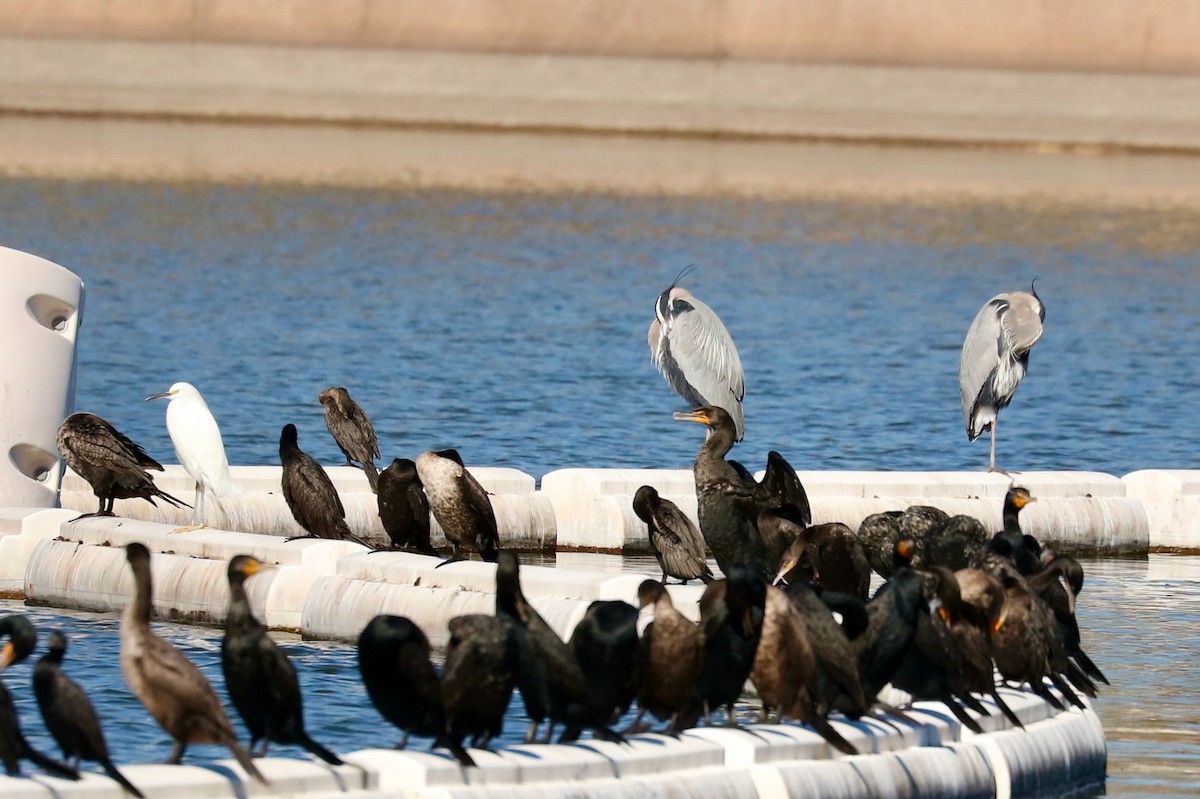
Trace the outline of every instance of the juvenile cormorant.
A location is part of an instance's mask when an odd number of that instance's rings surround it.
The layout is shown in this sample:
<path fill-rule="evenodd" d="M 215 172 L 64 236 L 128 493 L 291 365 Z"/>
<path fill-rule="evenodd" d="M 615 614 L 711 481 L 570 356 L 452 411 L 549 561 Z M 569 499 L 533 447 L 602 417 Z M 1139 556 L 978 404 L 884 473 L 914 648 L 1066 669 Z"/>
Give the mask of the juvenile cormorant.
<path fill-rule="evenodd" d="M 516 630 L 510 621 L 502 617 L 483 615 L 466 615 L 450 619 L 448 625 L 450 636 L 441 683 L 441 689 L 447 728 L 450 735 L 457 744 L 470 735 L 472 746 L 486 749 L 491 740 L 502 733 L 505 713 L 510 703 L 519 666 L 520 656 Z"/>
<path fill-rule="evenodd" d="M 69 416 L 60 426 L 57 433 L 57 447 L 67 465 L 89 483 L 100 502 L 99 511 L 77 517 L 114 516 L 113 507 L 116 499 L 143 498 L 154 504 L 156 496 L 177 507 L 191 507 L 184 502 L 157 488 L 147 469 L 163 471 L 163 467 L 146 453 L 142 448 L 103 419 L 93 414 L 78 411 Z"/>
<path fill-rule="evenodd" d="M 236 735 L 219 698 L 211 683 L 183 653 L 153 633 L 149 626 L 151 606 L 152 582 L 149 551 L 142 543 L 133 542 L 126 546 L 127 559 L 134 577 L 135 592 L 122 617 L 120 632 L 120 662 L 122 674 L 131 691 L 175 742 L 167 763 L 178 764 L 187 746 L 196 743 L 225 745 L 247 773 L 264 784 L 269 784 L 256 768 L 249 753 L 237 742 Z"/>
<path fill-rule="evenodd" d="M 393 459 L 392 463 L 380 473 L 377 489 L 379 517 L 394 549 L 414 549 L 422 554 L 437 555 L 431 543 L 430 530 L 430 506 L 414 462 L 409 459 Z"/>
<path fill-rule="evenodd" d="M 346 459 L 346 466 L 361 464 L 373 492 L 377 490 L 379 475 L 375 462 L 381 456 L 375 430 L 369 418 L 344 387 L 330 387 L 320 393 L 319 400 L 323 408 L 325 424 Z"/>
<path fill-rule="evenodd" d="M 982 307 L 971 324 L 963 344 L 960 356 L 959 376 L 963 415 L 969 440 L 974 441 L 986 430 L 991 430 L 991 444 L 988 471 L 1000 471 L 995 464 L 996 422 L 999 412 L 1010 403 L 1027 370 L 1030 350 L 1042 337 L 1045 308 L 1031 286 L 1031 292 L 1015 291 L 996 295 Z"/>
<path fill-rule="evenodd" d="M 403 730 L 403 736 L 396 749 L 405 749 L 410 734 L 435 738 L 435 745 L 448 747 L 459 763 L 474 767 L 474 761 L 457 741 L 448 736 L 441 689 L 436 672 L 430 660 L 430 645 L 423 631 L 407 617 L 381 614 L 374 617 L 361 632 L 357 644 L 360 671 L 371 702 L 386 720 Z"/>
<path fill-rule="evenodd" d="M 22 733 L 15 704 L 4 683 L 0 680 L 0 760 L 9 776 L 20 775 L 19 759 L 27 759 L 49 773 L 67 779 L 76 780 L 80 778 L 76 770 L 47 756 L 32 748 Z M 31 654 L 36 644 L 36 631 L 25 615 L 11 614 L 0 618 L 0 638 L 8 637 L 8 641 L 0 649 L 0 672 L 10 665 L 23 660 Z"/>
<path fill-rule="evenodd" d="M 678 732 L 680 715 L 692 703 L 704 662 L 704 638 L 699 626 L 679 613 L 663 585 L 653 580 L 644 580 L 638 588 L 640 606 L 654 605 L 654 619 L 643 631 L 641 654 L 641 684 L 637 695 L 639 711 L 630 731 L 638 730 L 643 713 L 649 711 L 657 718 L 668 723 L 664 734 L 675 736 Z"/>
<path fill-rule="evenodd" d="M 663 572 L 662 583 L 666 584 L 668 576 L 674 577 L 686 584 L 689 580 L 697 578 L 707 582 L 714 578 L 707 564 L 704 541 L 698 529 L 674 502 L 660 497 L 657 491 L 651 486 L 641 486 L 635 494 L 632 507 L 639 518 L 647 524 L 650 545 Z"/>
<path fill-rule="evenodd" d="M 655 306 L 655 318 L 648 331 L 648 341 L 653 362 L 673 390 L 692 407 L 711 406 L 722 407 L 730 417 L 736 441 L 741 441 L 744 434 L 743 402 L 745 391 L 744 374 L 738 353 L 730 335 L 715 312 L 685 289 L 674 283 L 658 296 Z"/>
<path fill-rule="evenodd" d="M 760 508 L 756 483 L 747 484 L 725 457 L 734 443 L 735 430 L 732 418 L 723 408 L 710 406 L 687 412 L 675 412 L 675 420 L 702 423 L 708 428 L 708 434 L 695 459 L 694 470 L 700 530 L 721 571 L 727 575 L 735 566 L 742 565 L 765 577 L 767 567 L 763 542 L 757 528 L 757 519 Z"/>
<path fill-rule="evenodd" d="M 150 395 L 145 401 L 167 398 L 166 425 L 180 464 L 195 483 L 194 511 L 191 529 L 197 529 L 207 525 L 204 507 L 205 495 L 211 493 L 215 499 L 237 495 L 241 492 L 232 480 L 220 430 L 203 397 L 191 383 L 177 381 L 166 392 Z"/>
<path fill-rule="evenodd" d="M 423 452 L 416 460 L 416 468 L 428 499 L 431 510 L 454 550 L 450 561 L 461 559 L 460 549 L 469 547 L 478 550 L 484 562 L 496 562 L 499 549 L 499 535 L 495 514 L 488 493 L 464 465 L 461 457 L 455 449 Z"/>
<path fill-rule="evenodd" d="M 311 537 L 350 541 L 371 548 L 366 542 L 351 531 L 345 520 L 345 511 L 337 491 L 324 469 L 312 458 L 298 447 L 296 426 L 289 423 L 282 428 L 279 448 L 282 470 L 281 480 L 283 496 L 295 520 Z"/>
<path fill-rule="evenodd" d="M 107 774 L 129 793 L 142 799 L 143 794 L 121 774 L 111 759 L 98 717 L 88 696 L 78 684 L 67 676 L 61 667 L 67 644 L 66 637 L 60 632 L 51 633 L 48 644 L 49 652 L 37 661 L 33 674 L 34 693 L 46 727 L 67 758 L 98 762 Z"/>
<path fill-rule="evenodd" d="M 253 615 L 245 589 L 245 579 L 264 570 L 263 564 L 249 555 L 237 555 L 229 562 L 227 570 L 230 594 L 221 649 L 221 664 L 229 696 L 250 733 L 250 749 L 255 756 L 264 756 L 271 742 L 299 745 L 331 765 L 342 765 L 342 759 L 310 738 L 304 728 L 301 693 L 296 672 L 290 660 L 267 633 L 266 629 Z M 260 740 L 262 748 L 254 750 Z"/>

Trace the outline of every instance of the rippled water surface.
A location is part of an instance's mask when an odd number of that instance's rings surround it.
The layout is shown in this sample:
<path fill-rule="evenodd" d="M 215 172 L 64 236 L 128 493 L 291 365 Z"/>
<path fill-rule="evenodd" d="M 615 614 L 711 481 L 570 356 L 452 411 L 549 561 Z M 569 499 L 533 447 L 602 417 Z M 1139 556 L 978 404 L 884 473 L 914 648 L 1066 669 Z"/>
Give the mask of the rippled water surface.
<path fill-rule="evenodd" d="M 39 254 L 73 269 L 89 290 L 79 350 L 78 407 L 107 417 L 161 460 L 173 460 L 161 407 L 140 400 L 180 379 L 197 384 L 221 423 L 232 463 L 276 463 L 279 428 L 295 422 L 303 448 L 328 464 L 342 460 L 324 429 L 316 394 L 329 385 L 346 385 L 375 421 L 385 460 L 454 445 L 471 463 L 512 466 L 536 475 L 567 466 L 686 468 L 692 461 L 701 432 L 670 420 L 679 403 L 650 365 L 645 338 L 655 297 L 688 263 L 700 265 L 685 284 L 719 313 L 739 346 L 747 377 L 747 437 L 735 455 L 752 466 L 778 448 L 800 469 L 977 469 L 987 462 L 986 442 L 966 443 L 956 381 L 958 348 L 975 312 L 992 294 L 1036 283 L 1047 310 L 1045 337 L 1032 354 L 1030 375 L 1000 420 L 999 462 L 1013 469 L 1095 469 L 1117 474 L 1150 467 L 1196 468 L 1200 444 L 1195 402 L 1200 381 L 1200 234 L 1194 218 L 1162 211 L 1064 209 L 1048 205 L 965 205 L 508 195 L 0 180 L 0 243 Z M 1115 684 L 1097 702 L 1110 740 L 1109 794 L 1196 795 L 1200 790 L 1195 661 L 1200 558 L 1153 556 L 1147 561 L 1092 561 L 1080 610 L 1090 651 Z M 129 696 L 118 674 L 115 618 L 33 610 L 43 628 L 65 626 L 73 639 L 68 663 L 99 704 L 120 761 L 150 761 L 164 758 L 170 745 Z M 365 698 L 350 647 L 292 640 L 286 645 L 301 667 L 313 735 L 340 750 L 392 744 Z M 162 626 L 219 683 L 217 630 Z M 31 732 L 48 748 L 26 689 L 30 666 L 5 672 Z M 644 568 L 639 562 L 596 561 L 598 568 Z M 196 759 L 222 756 L 213 747 L 196 747 Z"/>
<path fill-rule="evenodd" d="M 1200 601 L 1200 557 L 1153 555 L 1147 560 L 1084 560 L 1088 583 L 1078 605 L 1085 646 L 1113 684 L 1103 689 L 1095 704 L 1105 727 L 1109 750 L 1108 796 L 1168 797 L 1200 795 L 1200 689 L 1195 678 L 1195 657 L 1200 648 L 1193 610 Z M 118 668 L 117 616 L 23 608 L 18 602 L 0 602 L 0 612 L 27 611 L 44 635 L 49 629 L 64 628 L 70 638 L 66 669 L 87 688 L 104 719 L 110 745 L 119 762 L 158 762 L 170 752 L 170 742 L 126 690 Z M 393 745 L 399 736 L 379 720 L 359 682 L 356 656 L 352 646 L 287 639 L 282 642 L 300 671 L 306 702 L 306 722 L 313 737 L 338 751 Z M 195 660 L 225 696 L 219 665 L 220 630 L 158 623 L 153 626 Z M 36 746 L 55 751 L 40 722 L 29 684 L 33 658 L 4 672 L 5 683 L 15 695 L 26 732 Z M 653 562 L 647 558 L 621 560 L 615 556 L 571 555 L 572 567 L 617 568 L 654 573 Z M 515 743 L 523 736 L 526 721 L 516 698 L 503 742 Z M 187 762 L 203 762 L 229 756 L 220 747 L 198 746 L 190 748 Z M 274 747 L 272 753 L 298 755 L 293 747 Z"/>
<path fill-rule="evenodd" d="M 719 313 L 739 347 L 747 378 L 747 439 L 735 452 L 746 464 L 763 464 L 768 449 L 779 449 L 800 469 L 963 469 L 986 464 L 986 441 L 966 442 L 956 383 L 961 340 L 979 306 L 998 292 L 1027 287 L 1033 277 L 1047 308 L 1046 334 L 1032 354 L 1030 375 L 1001 419 L 999 461 L 1010 468 L 1127 470 L 1195 466 L 1200 443 L 1194 408 L 1200 379 L 1200 237 L 1193 219 L 1164 212 L 1068 210 L 1039 206 L 937 205 L 507 195 L 2 180 L 0 184 L 0 242 L 65 264 L 85 280 L 88 294 L 79 353 L 78 407 L 107 417 L 161 460 L 173 459 L 160 405 L 142 405 L 141 399 L 182 379 L 197 384 L 221 423 L 232 463 L 276 463 L 279 428 L 297 423 L 301 446 L 328 464 L 341 460 L 324 428 L 316 394 L 329 385 L 346 385 L 376 423 L 385 459 L 455 445 L 470 463 L 515 466 L 537 476 L 565 466 L 685 467 L 691 463 L 701 431 L 670 420 L 680 403 L 653 369 L 645 339 L 655 298 L 688 263 L 700 265 L 685 284 Z"/>

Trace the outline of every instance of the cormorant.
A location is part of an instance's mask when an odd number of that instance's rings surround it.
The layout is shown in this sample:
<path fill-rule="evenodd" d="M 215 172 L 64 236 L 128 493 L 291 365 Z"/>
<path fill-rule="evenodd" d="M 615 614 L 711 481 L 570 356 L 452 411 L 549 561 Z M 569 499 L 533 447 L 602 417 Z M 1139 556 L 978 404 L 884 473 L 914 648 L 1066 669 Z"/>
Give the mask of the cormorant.
<path fill-rule="evenodd" d="M 312 458 L 298 447 L 296 426 L 289 423 L 282 428 L 279 448 L 282 470 L 281 480 L 283 496 L 297 523 L 308 533 L 308 537 L 350 541 L 371 548 L 364 540 L 352 532 L 345 521 L 345 511 L 337 491 L 324 469 Z"/>
<path fill-rule="evenodd" d="M 652 580 L 645 580 L 639 585 L 638 594 L 640 606 L 654 605 L 654 619 L 643 631 L 641 654 L 641 683 L 638 693 L 638 715 L 628 731 L 639 730 L 640 721 L 646 710 L 668 724 L 664 731 L 668 735 L 678 735 L 680 714 L 692 703 L 704 662 L 704 639 L 700 627 L 682 615 L 674 606 L 669 594 L 662 584 Z"/>
<path fill-rule="evenodd" d="M 114 516 L 113 508 L 116 499 L 143 498 L 154 504 L 156 496 L 177 507 L 192 507 L 156 487 L 147 469 L 163 471 L 163 466 L 149 456 L 142 448 L 103 419 L 91 413 L 77 412 L 68 416 L 60 426 L 57 433 L 57 447 L 67 465 L 89 483 L 100 503 L 98 512 L 80 515 L 79 519 L 97 516 Z"/>
<path fill-rule="evenodd" d="M 386 720 L 403 730 L 403 736 L 396 749 L 405 749 L 410 734 L 435 738 L 435 745 L 447 747 L 459 762 L 474 767 L 474 761 L 457 740 L 447 736 L 447 726 L 439 680 L 430 658 L 430 645 L 423 631 L 407 617 L 380 614 L 374 617 L 362 630 L 357 643 L 360 672 L 372 703 Z"/>
<path fill-rule="evenodd" d="M 409 459 L 393 459 L 392 463 L 380 473 L 377 489 L 379 517 L 394 549 L 414 549 L 422 554 L 437 555 L 431 543 L 430 524 L 430 506 L 414 462 Z"/>
<path fill-rule="evenodd" d="M 510 702 L 520 664 L 520 656 L 517 632 L 511 622 L 505 618 L 485 615 L 467 615 L 451 618 L 448 624 L 450 635 L 441 683 L 441 690 L 447 729 L 452 739 L 459 745 L 466 736 L 471 736 L 471 746 L 486 749 L 493 738 L 502 734 L 505 714 Z"/>
<path fill-rule="evenodd" d="M 1082 566 L 1071 556 L 1057 556 L 1050 559 L 1041 570 L 1028 578 L 1029 587 L 1050 607 L 1058 624 L 1067 653 L 1088 677 L 1110 684 L 1107 678 L 1082 649 L 1080 631 L 1075 615 L 1075 607 L 1078 594 L 1082 591 L 1084 576 Z"/>
<path fill-rule="evenodd" d="M 864 600 L 868 595 L 871 569 L 857 537 L 846 525 L 835 522 L 805 528 L 780 559 L 776 582 L 783 576 L 789 583 L 798 579 L 831 591 L 849 594 Z M 764 517 L 760 515 L 760 527 Z"/>
<path fill-rule="evenodd" d="M 66 636 L 56 630 L 49 636 L 48 651 L 35 665 L 33 676 L 34 693 L 46 727 L 67 758 L 82 759 L 99 763 L 107 775 L 117 782 L 129 793 L 142 799 L 143 794 L 121 774 L 111 759 L 98 717 L 88 696 L 78 684 L 67 676 L 61 666 L 67 646 Z"/>
<path fill-rule="evenodd" d="M 682 720 L 685 726 L 692 727 L 701 714 L 708 718 L 713 708 L 726 707 L 728 725 L 736 726 L 736 717 L 733 708 L 753 667 L 765 613 L 766 583 L 759 570 L 734 566 L 725 578 L 708 584 L 700 601 L 701 623 L 705 645 L 704 664 L 698 684 L 697 701 Z"/>
<path fill-rule="evenodd" d="M 714 578 L 707 564 L 704 541 L 698 529 L 674 502 L 660 497 L 657 491 L 651 486 L 641 486 L 635 493 L 632 506 L 638 517 L 647 524 L 649 542 L 662 571 L 662 583 L 666 584 L 668 576 L 674 577 L 686 584 L 689 580 L 697 578 L 707 582 Z"/>
<path fill-rule="evenodd" d="M 1029 576 L 1040 570 L 1042 566 L 1039 556 L 1040 546 L 1035 537 L 1024 534 L 1021 528 L 1019 517 L 1021 510 L 1036 499 L 1025 487 L 1013 486 L 1006 493 L 1002 511 L 1003 529 L 994 536 L 987 548 L 992 553 L 1007 557 L 1021 576 Z M 997 546 L 1002 539 L 1006 547 Z"/>
<path fill-rule="evenodd" d="M 245 580 L 267 567 L 249 555 L 239 555 L 230 560 L 227 570 L 230 594 L 221 649 L 221 664 L 229 696 L 250 733 L 250 749 L 255 756 L 264 756 L 271 742 L 299 745 L 331 765 L 342 765 L 340 758 L 310 738 L 304 727 L 301 693 L 296 672 L 290 660 L 267 633 L 266 629 L 253 615 L 245 589 Z M 261 740 L 261 749 L 254 749 Z"/>
<path fill-rule="evenodd" d="M 460 548 L 468 547 L 477 549 L 485 562 L 496 562 L 499 549 L 499 535 L 495 514 L 488 493 L 464 465 L 461 457 L 455 449 L 423 452 L 416 460 L 416 467 L 427 496 L 431 510 L 452 547 L 453 555 L 447 562 L 463 559 L 459 554 Z"/>
<path fill-rule="evenodd" d="M 15 704 L 4 683 L 0 680 L 0 760 L 9 776 L 20 775 L 19 759 L 27 759 L 47 772 L 59 777 L 72 780 L 81 779 L 76 770 L 47 756 L 32 748 L 22 733 Z M 31 654 L 36 644 L 36 630 L 24 614 L 11 614 L 0 618 L 0 638 L 7 637 L 8 641 L 0 649 L 0 673 L 11 664 L 22 661 Z"/>
<path fill-rule="evenodd" d="M 700 530 L 721 571 L 727 576 L 735 566 L 742 565 L 758 573 L 765 579 L 767 566 L 763 542 L 757 528 L 757 519 L 760 507 L 756 483 L 747 484 L 725 457 L 734 443 L 735 429 L 731 416 L 722 408 L 710 406 L 687 412 L 675 412 L 675 420 L 701 423 L 707 426 L 708 434 L 695 459 L 694 470 Z"/>
<path fill-rule="evenodd" d="M 166 392 L 150 395 L 145 401 L 167 398 L 166 425 L 180 464 L 196 484 L 192 526 L 177 532 L 205 527 L 207 523 L 204 507 L 205 495 L 210 493 L 217 499 L 242 493 L 232 480 L 220 430 L 203 397 L 191 383 L 177 381 Z"/>
<path fill-rule="evenodd" d="M 860 524 L 857 535 L 871 569 L 885 579 L 892 577 L 892 559 L 894 546 L 900 533 L 900 521 L 903 511 L 887 511 L 867 516 Z"/>
<path fill-rule="evenodd" d="M 361 464 L 373 492 L 377 491 L 379 475 L 375 462 L 381 456 L 375 430 L 369 418 L 344 387 L 330 387 L 320 393 L 319 400 L 323 408 L 325 424 L 346 459 L 346 466 Z"/>
<path fill-rule="evenodd" d="M 120 631 L 120 662 L 122 674 L 131 691 L 175 742 L 167 763 L 178 764 L 187 746 L 194 743 L 207 743 L 225 745 L 247 773 L 264 784 L 269 784 L 256 768 L 249 753 L 237 742 L 236 735 L 219 698 L 211 683 L 183 653 L 153 633 L 149 626 L 152 589 L 150 553 L 142 543 L 134 542 L 126 546 L 127 559 L 134 577 L 135 594 L 123 613 Z"/>
<path fill-rule="evenodd" d="M 762 481 L 758 484 L 758 498 L 760 509 L 776 508 L 786 505 L 790 505 L 796 508 L 800 526 L 808 526 L 813 522 L 810 503 L 804 488 L 791 464 L 776 450 L 769 451 Z"/>
<path fill-rule="evenodd" d="M 559 739 L 559 743 L 575 741 L 584 727 L 595 726 L 606 727 L 615 723 L 627 712 L 635 697 L 640 683 L 639 639 L 637 629 L 638 609 L 621 600 L 596 600 L 590 604 L 584 616 L 575 627 L 568 643 L 589 687 L 585 713 L 571 724 Z"/>

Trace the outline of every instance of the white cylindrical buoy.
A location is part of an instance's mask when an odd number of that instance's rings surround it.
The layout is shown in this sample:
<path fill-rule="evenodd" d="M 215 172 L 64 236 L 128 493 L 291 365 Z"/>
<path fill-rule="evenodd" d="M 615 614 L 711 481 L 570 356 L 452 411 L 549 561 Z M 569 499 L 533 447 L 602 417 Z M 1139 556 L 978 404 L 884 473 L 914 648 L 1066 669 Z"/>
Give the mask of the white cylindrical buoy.
<path fill-rule="evenodd" d="M 68 270 L 44 258 L 0 246 L 0 338 L 7 352 L 0 365 L 0 505 L 15 507 L 55 507 L 63 468 L 55 445 L 56 432 L 63 419 L 73 411 L 75 387 L 75 364 L 76 342 L 83 309 L 84 287 L 80 278 Z"/>

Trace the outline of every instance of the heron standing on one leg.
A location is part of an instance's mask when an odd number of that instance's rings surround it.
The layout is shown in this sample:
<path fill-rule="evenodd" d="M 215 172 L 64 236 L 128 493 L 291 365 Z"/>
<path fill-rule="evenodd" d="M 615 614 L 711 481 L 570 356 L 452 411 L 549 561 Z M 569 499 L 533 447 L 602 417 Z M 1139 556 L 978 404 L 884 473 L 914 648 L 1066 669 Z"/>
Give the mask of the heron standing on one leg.
<path fill-rule="evenodd" d="M 1031 285 L 1031 292 L 1016 291 L 997 295 L 987 302 L 976 316 L 969 329 L 961 350 L 959 374 L 963 413 L 969 440 L 973 441 L 988 429 L 991 433 L 991 445 L 988 471 L 1000 471 L 995 464 L 996 422 L 999 411 L 1008 405 L 1026 372 L 1030 350 L 1042 337 L 1045 308 Z"/>

